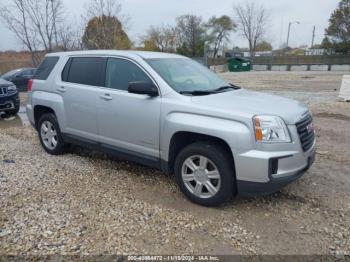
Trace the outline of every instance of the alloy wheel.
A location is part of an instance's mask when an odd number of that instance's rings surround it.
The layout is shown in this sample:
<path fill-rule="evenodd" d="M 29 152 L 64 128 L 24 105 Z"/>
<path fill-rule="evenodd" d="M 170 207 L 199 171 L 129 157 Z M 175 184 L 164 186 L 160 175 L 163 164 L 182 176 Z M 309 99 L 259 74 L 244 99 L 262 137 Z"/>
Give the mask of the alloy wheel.
<path fill-rule="evenodd" d="M 42 140 L 44 144 L 48 149 L 53 150 L 56 148 L 58 142 L 57 137 L 57 132 L 54 126 L 51 122 L 46 120 L 41 125 L 40 132 Z"/>
<path fill-rule="evenodd" d="M 221 177 L 218 169 L 214 163 L 208 158 L 204 156 L 200 155 L 195 155 L 187 158 L 183 163 L 181 171 L 182 179 L 186 187 L 191 193 L 200 198 L 210 198 L 214 196 L 219 191 L 221 184 Z"/>

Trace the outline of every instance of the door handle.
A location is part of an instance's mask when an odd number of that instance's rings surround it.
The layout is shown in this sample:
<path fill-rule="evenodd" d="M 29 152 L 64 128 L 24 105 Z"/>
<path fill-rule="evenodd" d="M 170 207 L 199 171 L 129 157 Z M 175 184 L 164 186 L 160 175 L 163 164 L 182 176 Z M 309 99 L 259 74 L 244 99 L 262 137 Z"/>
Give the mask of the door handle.
<path fill-rule="evenodd" d="M 58 87 L 57 90 L 63 93 L 66 92 L 66 88 L 64 87 Z"/>
<path fill-rule="evenodd" d="M 100 95 L 100 98 L 106 101 L 112 100 L 112 98 L 110 94 L 103 94 L 105 95 Z"/>

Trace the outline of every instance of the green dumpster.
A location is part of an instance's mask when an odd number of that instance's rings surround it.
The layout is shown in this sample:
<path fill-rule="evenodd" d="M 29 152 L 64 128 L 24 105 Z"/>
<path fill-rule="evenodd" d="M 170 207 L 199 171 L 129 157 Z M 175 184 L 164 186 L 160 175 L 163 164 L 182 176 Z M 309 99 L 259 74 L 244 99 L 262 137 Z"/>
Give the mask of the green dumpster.
<path fill-rule="evenodd" d="M 235 72 L 250 71 L 251 69 L 251 62 L 248 60 L 243 58 L 237 57 L 232 58 L 228 59 L 228 67 L 230 72 Z"/>

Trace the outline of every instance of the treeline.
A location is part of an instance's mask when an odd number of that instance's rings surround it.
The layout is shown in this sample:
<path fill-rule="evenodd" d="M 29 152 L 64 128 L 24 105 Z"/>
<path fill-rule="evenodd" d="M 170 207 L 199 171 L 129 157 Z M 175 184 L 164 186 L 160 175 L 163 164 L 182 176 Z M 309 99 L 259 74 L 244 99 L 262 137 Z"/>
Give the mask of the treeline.
<path fill-rule="evenodd" d="M 11 0 L 9 4 L 0 6 L 0 18 L 5 24 L 16 36 L 26 50 L 30 52 L 33 64 L 37 65 L 40 60 L 39 51 L 49 52 L 88 49 L 132 49 L 179 53 L 190 57 L 203 56 L 206 47 L 210 50 L 215 58 L 224 42 L 228 39 L 231 32 L 240 30 L 248 42 L 252 53 L 263 39 L 265 26 L 268 17 L 265 8 L 253 3 L 235 7 L 237 18 L 234 22 L 228 14 L 217 17 L 213 16 L 208 21 L 204 21 L 202 17 L 191 14 L 186 14 L 176 18 L 173 25 L 151 26 L 144 35 L 132 40 L 127 34 L 128 22 L 131 18 L 122 14 L 122 7 L 116 0 L 88 0 L 84 13 L 77 23 L 66 17 L 65 7 L 62 0 Z"/>
<path fill-rule="evenodd" d="M 212 57 L 216 58 L 224 43 L 228 41 L 231 33 L 235 31 L 240 32 L 242 37 L 246 39 L 250 55 L 254 57 L 255 51 L 269 51 L 273 48 L 266 40 L 265 34 L 268 28 L 270 13 L 256 1 L 248 2 L 244 1 L 240 4 L 233 7 L 232 16 L 224 15 L 218 17 L 214 16 L 204 22 L 202 17 L 191 14 L 187 14 L 177 17 L 172 25 L 153 25 L 138 39 L 130 39 L 127 30 L 130 18 L 122 13 L 122 7 L 116 0 L 87 0 L 82 18 L 73 21 L 66 16 L 66 11 L 62 0 L 10 0 L 8 4 L 0 5 L 0 18 L 4 23 L 15 35 L 20 42 L 31 55 L 32 63 L 37 66 L 41 58 L 40 51 L 46 52 L 91 49 L 135 49 L 142 50 L 179 53 L 191 57 L 200 57 L 209 52 Z M 320 47 L 337 50 L 345 53 L 350 51 L 350 0 L 341 0 L 338 7 L 331 16 L 328 27 L 325 32 L 325 39 Z"/>

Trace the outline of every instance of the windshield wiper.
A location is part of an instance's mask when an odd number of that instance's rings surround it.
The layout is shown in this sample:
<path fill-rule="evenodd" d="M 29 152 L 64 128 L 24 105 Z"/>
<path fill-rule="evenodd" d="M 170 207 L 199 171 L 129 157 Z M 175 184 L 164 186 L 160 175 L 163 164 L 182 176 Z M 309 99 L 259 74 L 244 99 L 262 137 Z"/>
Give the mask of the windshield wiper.
<path fill-rule="evenodd" d="M 183 94 L 188 94 L 197 96 L 206 95 L 212 94 L 216 92 L 211 90 L 206 91 L 208 90 L 194 90 L 192 91 L 181 91 L 178 93 Z"/>
<path fill-rule="evenodd" d="M 222 86 L 216 89 L 210 90 L 201 90 L 185 91 L 181 91 L 178 93 L 183 94 L 188 94 L 198 96 L 204 95 L 208 95 L 212 94 L 219 93 L 224 90 L 229 89 L 238 90 L 236 89 L 241 89 L 241 88 L 232 84 L 230 84 L 226 86 Z"/>
<path fill-rule="evenodd" d="M 213 92 L 219 92 L 227 89 L 231 89 L 236 90 L 241 89 L 241 88 L 232 84 L 226 86 L 222 86 L 218 88 L 213 90 Z"/>

